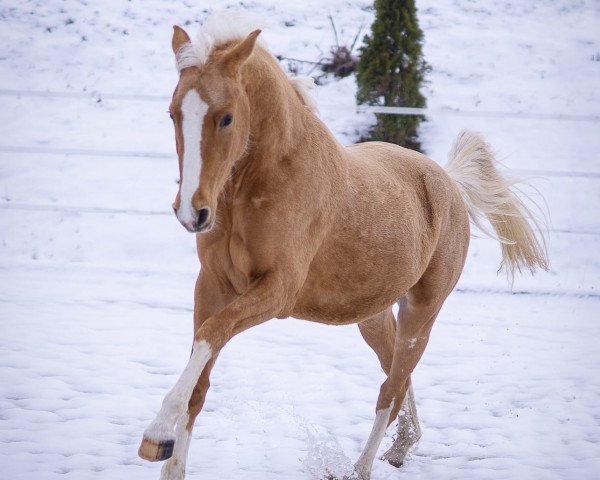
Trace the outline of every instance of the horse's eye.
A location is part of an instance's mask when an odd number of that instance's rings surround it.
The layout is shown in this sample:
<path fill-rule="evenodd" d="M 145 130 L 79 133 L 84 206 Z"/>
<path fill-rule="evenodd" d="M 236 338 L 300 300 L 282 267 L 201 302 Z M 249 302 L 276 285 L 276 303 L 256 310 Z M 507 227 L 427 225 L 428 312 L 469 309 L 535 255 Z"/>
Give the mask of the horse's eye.
<path fill-rule="evenodd" d="M 170 112 L 169 111 L 169 115 L 172 121 L 174 122 L 175 120 L 173 114 Z"/>
<path fill-rule="evenodd" d="M 232 115 L 228 113 L 229 114 L 225 114 L 221 119 L 219 123 L 219 127 L 222 128 L 224 128 L 228 126 L 232 123 L 233 119 L 233 117 Z"/>

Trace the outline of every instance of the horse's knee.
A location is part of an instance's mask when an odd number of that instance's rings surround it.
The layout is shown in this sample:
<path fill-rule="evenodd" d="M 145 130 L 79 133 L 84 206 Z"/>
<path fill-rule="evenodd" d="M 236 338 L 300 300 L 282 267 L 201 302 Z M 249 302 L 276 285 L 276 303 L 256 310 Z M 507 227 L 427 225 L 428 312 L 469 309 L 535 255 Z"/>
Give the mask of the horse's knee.
<path fill-rule="evenodd" d="M 189 400 L 188 407 L 188 411 L 190 416 L 188 428 L 192 429 L 195 419 L 202 409 L 205 401 L 207 391 L 210 387 L 210 374 L 216 359 L 213 357 L 207 364 L 202 372 Z"/>
<path fill-rule="evenodd" d="M 193 424 L 193 422 L 202 409 L 206 395 L 206 393 L 211 383 L 207 379 L 205 383 L 200 384 L 200 381 L 194 390 L 188 404 L 188 411 L 190 416 L 190 420 L 189 422 Z"/>
<path fill-rule="evenodd" d="M 195 333 L 194 339 L 195 343 L 204 342 L 209 345 L 212 353 L 218 353 L 231 337 L 230 326 L 214 320 L 213 316 L 201 325 Z"/>

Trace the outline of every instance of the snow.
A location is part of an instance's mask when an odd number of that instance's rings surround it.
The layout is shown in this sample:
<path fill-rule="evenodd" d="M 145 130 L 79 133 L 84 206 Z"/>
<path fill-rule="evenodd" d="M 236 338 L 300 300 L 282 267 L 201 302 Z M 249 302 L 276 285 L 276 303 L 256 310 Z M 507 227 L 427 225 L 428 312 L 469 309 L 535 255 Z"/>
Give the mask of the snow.
<path fill-rule="evenodd" d="M 0 60 L 0 318 L 0 469 L 3 479 L 158 479 L 161 465 L 144 462 L 136 456 L 142 434 L 187 363 L 192 340 L 192 293 L 198 266 L 193 237 L 182 228 L 170 210 L 178 175 L 167 102 L 177 78 L 170 47 L 171 24 L 182 24 L 193 36 L 204 7 L 193 2 L 88 1 L 34 2 L 5 1 L 0 8 L 2 52 Z M 431 109 L 517 112 L 517 116 L 432 115 L 420 134 L 427 153 L 442 164 L 456 132 L 465 127 L 482 131 L 508 169 L 528 177 L 544 199 L 532 193 L 550 217 L 549 247 L 552 266 L 550 273 L 518 278 L 512 287 L 496 273 L 500 250 L 493 240 L 474 238 L 463 277 L 440 314 L 424 356 L 413 377 L 423 437 L 408 461 L 399 470 L 376 458 L 372 479 L 594 479 L 600 469 L 600 353 L 599 349 L 600 221 L 596 208 L 600 200 L 600 122 L 525 118 L 524 113 L 600 114 L 600 12 L 597 2 L 580 0 L 472 2 L 465 0 L 417 1 L 425 41 L 425 55 L 432 68 L 426 92 Z M 269 479 L 316 479 L 328 472 L 344 475 L 361 453 L 375 419 L 375 400 L 384 375 L 355 327 L 330 327 L 290 319 L 270 321 L 235 338 L 224 350 L 215 367 L 205 408 L 196 423 L 188 464 L 188 478 Z M 327 15 L 332 14 L 342 42 L 350 43 L 360 28 L 372 23 L 371 2 L 364 0 L 277 2 L 251 0 L 242 6 L 270 23 L 261 35 L 275 55 L 316 61 L 336 42 Z M 318 93 L 321 116 L 343 142 L 352 143 L 370 116 L 353 112 L 354 79 L 327 80 Z M 70 92 L 72 97 L 13 95 L 6 90 Z M 390 427 L 379 453 L 392 443 Z"/>

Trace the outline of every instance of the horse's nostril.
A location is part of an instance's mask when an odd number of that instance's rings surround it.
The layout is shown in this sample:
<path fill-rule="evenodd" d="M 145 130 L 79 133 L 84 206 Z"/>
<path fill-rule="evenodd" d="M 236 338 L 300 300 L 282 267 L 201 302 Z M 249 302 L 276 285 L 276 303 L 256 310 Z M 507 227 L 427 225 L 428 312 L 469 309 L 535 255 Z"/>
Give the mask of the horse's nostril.
<path fill-rule="evenodd" d="M 209 208 L 201 208 L 199 211 L 198 215 L 198 219 L 197 223 L 199 227 L 203 227 L 209 218 L 210 210 Z"/>

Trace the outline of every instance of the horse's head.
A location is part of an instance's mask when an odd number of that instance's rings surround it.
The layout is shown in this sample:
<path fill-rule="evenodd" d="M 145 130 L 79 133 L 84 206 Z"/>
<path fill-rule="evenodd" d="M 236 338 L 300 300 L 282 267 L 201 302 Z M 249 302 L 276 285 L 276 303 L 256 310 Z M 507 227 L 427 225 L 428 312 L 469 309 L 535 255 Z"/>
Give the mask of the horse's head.
<path fill-rule="evenodd" d="M 234 164 L 244 153 L 250 136 L 250 109 L 246 91 L 241 79 L 240 68 L 252 53 L 260 30 L 253 31 L 245 39 L 227 43 L 226 47 L 205 52 L 206 58 L 198 62 L 197 46 L 192 46 L 188 33 L 175 25 L 172 41 L 172 47 L 177 59 L 180 75 L 169 110 L 174 123 L 180 175 L 179 189 L 173 207 L 179 221 L 189 232 L 207 232 L 214 226 L 218 199 L 231 173 Z"/>

